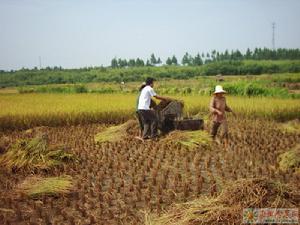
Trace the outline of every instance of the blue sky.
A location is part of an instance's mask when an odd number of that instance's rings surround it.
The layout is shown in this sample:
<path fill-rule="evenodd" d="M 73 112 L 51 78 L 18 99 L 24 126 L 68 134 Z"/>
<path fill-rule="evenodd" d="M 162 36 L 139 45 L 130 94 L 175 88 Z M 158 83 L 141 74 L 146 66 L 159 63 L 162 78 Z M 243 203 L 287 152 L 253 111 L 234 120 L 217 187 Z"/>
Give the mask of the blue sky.
<path fill-rule="evenodd" d="M 251 48 L 260 47 L 272 47 L 272 22 L 276 22 L 276 47 L 295 48 L 300 48 L 300 0 L 294 0 L 109 0 L 0 0 L 0 69 L 16 69 L 24 67 L 31 68 L 39 65 L 39 55 L 42 60 L 42 66 L 61 66 L 67 68 L 108 65 L 113 57 L 130 58 L 140 57 L 146 60 L 152 52 L 164 60 L 169 56 L 176 55 L 180 60 L 185 52 L 193 54 L 205 52 L 215 49 L 221 51 L 235 49 L 245 51 L 247 47 Z"/>

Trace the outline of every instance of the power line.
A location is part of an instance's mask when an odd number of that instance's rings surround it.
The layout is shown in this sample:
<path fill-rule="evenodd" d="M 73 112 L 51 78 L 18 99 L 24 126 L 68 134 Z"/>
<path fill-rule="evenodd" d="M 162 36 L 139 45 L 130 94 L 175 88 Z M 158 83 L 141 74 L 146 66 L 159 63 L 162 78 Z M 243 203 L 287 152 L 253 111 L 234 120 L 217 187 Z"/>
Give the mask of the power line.
<path fill-rule="evenodd" d="M 42 67 L 41 56 L 39 56 L 39 69 L 43 68 Z"/>
<path fill-rule="evenodd" d="M 276 24 L 274 21 L 272 24 L 272 47 L 274 51 L 275 49 L 275 32 Z"/>

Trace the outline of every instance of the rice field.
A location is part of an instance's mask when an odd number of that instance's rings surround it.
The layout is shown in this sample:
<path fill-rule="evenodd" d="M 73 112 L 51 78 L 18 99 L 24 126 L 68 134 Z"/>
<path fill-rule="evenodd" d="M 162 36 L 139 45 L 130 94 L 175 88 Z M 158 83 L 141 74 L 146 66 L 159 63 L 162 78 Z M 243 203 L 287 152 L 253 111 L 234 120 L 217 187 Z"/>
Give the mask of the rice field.
<path fill-rule="evenodd" d="M 299 160 L 291 160 L 299 155 L 300 132 L 298 132 L 300 112 L 300 101 L 293 99 L 252 98 L 227 96 L 227 102 L 237 113 L 237 117 L 228 116 L 229 132 L 229 146 L 225 149 L 222 143 L 214 142 L 209 137 L 210 123 L 208 113 L 209 96 L 172 96 L 185 101 L 185 115 L 205 118 L 205 130 L 185 135 L 178 131 L 162 137 L 157 141 L 147 141 L 143 143 L 134 138 L 139 131 L 136 119 L 127 123 L 128 127 L 117 125 L 134 118 L 136 94 L 125 94 L 2 94 L 0 98 L 0 191 L 0 224 L 101 224 L 105 225 L 138 224 L 155 225 L 170 224 L 181 225 L 204 224 L 241 224 L 243 207 L 284 207 L 295 208 L 300 205 L 300 179 Z M 76 160 L 68 160 L 43 168 L 50 149 L 66 149 Z M 47 138 L 47 144 L 43 145 L 42 155 L 38 150 L 39 142 L 34 142 L 42 135 Z M 21 153 L 23 161 L 9 156 L 12 151 Z M 30 154 L 34 155 L 34 170 L 30 165 Z M 120 137 L 116 127 L 123 131 Z M 17 145 L 21 139 L 26 145 Z M 29 149 L 28 154 L 24 154 L 24 149 Z M 12 163 L 18 161 L 17 167 Z"/>
<path fill-rule="evenodd" d="M 37 126 L 56 126 L 95 123 L 120 123 L 134 117 L 137 94 L 26 94 L 22 95 L 18 94 L 2 94 L 0 97 L 0 130 L 15 129 L 26 129 Z M 228 96 L 227 100 L 236 113 L 243 117 L 273 119 L 281 121 L 289 120 L 299 118 L 300 112 L 300 99 L 283 99 L 256 97 L 249 98 L 233 96 Z M 203 117 L 207 117 L 210 98 L 209 96 L 197 96 L 171 96 L 170 97 L 183 100 L 185 104 L 185 114 L 191 116 L 199 113 Z"/>

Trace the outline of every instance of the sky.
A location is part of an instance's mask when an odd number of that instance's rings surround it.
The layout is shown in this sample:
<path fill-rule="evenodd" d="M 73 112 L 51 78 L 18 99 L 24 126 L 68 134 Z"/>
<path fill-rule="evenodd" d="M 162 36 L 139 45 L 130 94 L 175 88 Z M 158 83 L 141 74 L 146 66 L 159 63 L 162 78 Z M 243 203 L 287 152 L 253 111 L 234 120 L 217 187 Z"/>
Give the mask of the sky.
<path fill-rule="evenodd" d="M 275 37 L 275 44 L 277 48 L 300 48 L 300 0 L 0 0 L 0 70 L 6 70 L 39 67 L 39 56 L 42 66 L 61 66 L 65 68 L 76 68 L 90 66 L 106 66 L 110 64 L 112 58 L 135 58 L 139 57 L 145 60 L 153 53 L 164 61 L 174 53 L 180 61 L 184 53 L 188 52 L 193 55 L 214 50 L 220 51 L 238 49 L 244 52 L 247 48 L 264 47 L 272 48 L 272 22 L 276 22 Z"/>

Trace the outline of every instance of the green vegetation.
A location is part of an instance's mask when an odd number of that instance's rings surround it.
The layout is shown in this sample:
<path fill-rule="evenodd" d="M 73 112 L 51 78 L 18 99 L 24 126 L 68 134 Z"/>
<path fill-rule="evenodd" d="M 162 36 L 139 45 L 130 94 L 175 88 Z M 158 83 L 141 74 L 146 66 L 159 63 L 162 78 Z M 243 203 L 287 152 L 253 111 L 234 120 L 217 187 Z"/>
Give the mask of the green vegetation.
<path fill-rule="evenodd" d="M 249 97 L 254 96 L 265 96 L 285 98 L 300 98 L 300 93 L 291 93 L 289 89 L 298 89 L 298 80 L 300 80 L 300 73 L 292 73 L 290 74 L 267 75 L 253 76 L 224 76 L 222 82 L 215 79 L 215 77 L 206 76 L 202 76 L 187 80 L 164 80 L 158 81 L 155 87 L 156 91 L 161 94 L 180 95 L 210 95 L 213 93 L 215 85 L 220 84 L 227 90 L 230 95 L 245 96 Z M 97 93 L 106 94 L 119 93 L 138 93 L 139 82 L 127 82 L 123 84 L 117 83 L 105 83 L 70 84 L 66 84 L 26 86 L 18 87 L 17 89 L 19 93 Z"/>
<path fill-rule="evenodd" d="M 217 61 L 198 66 L 178 66 L 174 65 L 170 66 L 163 66 L 155 67 L 151 66 L 118 68 L 108 68 L 100 67 L 76 69 L 69 69 L 51 68 L 39 70 L 37 69 L 30 70 L 24 69 L 18 71 L 4 72 L 0 73 L 0 87 L 49 84 L 71 84 L 78 83 L 101 82 L 117 82 L 117 83 L 133 81 L 143 81 L 146 77 L 151 76 L 159 80 L 166 79 L 189 79 L 201 76 L 221 74 L 226 75 L 253 75 L 279 73 L 295 73 L 300 72 L 300 60 L 266 61 L 249 61 Z"/>
<path fill-rule="evenodd" d="M 76 84 L 74 85 L 55 86 L 45 86 L 27 87 L 20 87 L 18 88 L 18 92 L 22 94 L 25 93 L 87 93 L 88 91 L 88 90 L 85 85 Z"/>
<path fill-rule="evenodd" d="M 244 54 L 238 50 L 235 50 L 230 52 L 227 50 L 224 52 L 220 52 L 213 50 L 210 52 L 200 54 L 199 52 L 195 57 L 186 52 L 181 61 L 181 64 L 187 66 L 198 66 L 214 62 L 229 61 L 254 60 L 300 60 L 300 49 L 278 49 L 274 50 L 266 48 L 256 48 L 252 51 L 248 48 Z M 135 67 L 152 66 L 160 65 L 162 62 L 160 58 L 156 58 L 154 54 L 151 54 L 150 59 L 147 59 L 146 63 L 141 58 L 126 60 L 128 59 L 115 58 L 111 60 L 111 67 L 114 68 Z M 173 65 L 180 65 L 175 55 L 167 58 L 165 64 L 170 66 Z"/>

